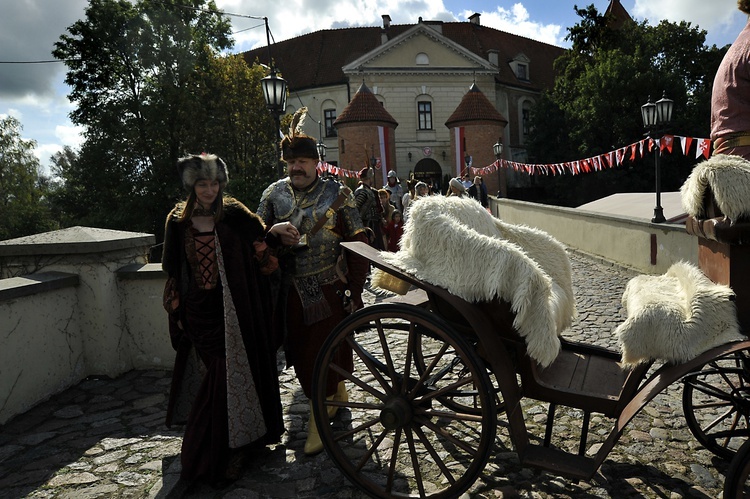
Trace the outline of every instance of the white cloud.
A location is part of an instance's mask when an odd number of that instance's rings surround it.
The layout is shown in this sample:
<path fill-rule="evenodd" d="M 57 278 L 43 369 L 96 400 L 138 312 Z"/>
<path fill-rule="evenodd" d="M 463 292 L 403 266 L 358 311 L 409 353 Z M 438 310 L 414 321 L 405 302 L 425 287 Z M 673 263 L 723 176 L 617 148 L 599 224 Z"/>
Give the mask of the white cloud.
<path fill-rule="evenodd" d="M 55 136 L 60 140 L 63 145 L 72 147 L 73 149 L 77 149 L 84 141 L 83 135 L 84 127 L 69 125 L 70 126 L 62 125 L 55 126 Z"/>
<path fill-rule="evenodd" d="M 694 26 L 698 26 L 702 29 L 719 34 L 737 33 L 736 27 L 738 20 L 742 21 L 747 17 L 737 9 L 737 0 L 636 0 L 631 15 L 636 17 L 648 19 L 651 24 L 656 24 L 661 20 L 665 19 L 672 22 L 687 21 Z"/>
<path fill-rule="evenodd" d="M 506 32 L 558 46 L 562 45 L 563 39 L 560 34 L 564 28 L 558 24 L 543 24 L 536 22 L 530 20 L 529 13 L 522 4 L 516 3 L 509 10 L 499 7 L 493 12 L 482 12 L 482 24 Z M 462 16 L 467 18 L 475 12 L 466 10 L 461 13 Z"/>
<path fill-rule="evenodd" d="M 563 29 L 561 25 L 551 24 L 543 24 L 531 21 L 527 9 L 520 3 L 515 3 L 510 10 L 498 6 L 495 12 L 482 12 L 481 15 L 482 24 L 502 31 L 537 40 L 550 44 L 560 46 L 563 44 L 563 37 L 559 36 Z M 474 11 L 465 10 L 459 15 L 466 19 L 474 13 Z"/>

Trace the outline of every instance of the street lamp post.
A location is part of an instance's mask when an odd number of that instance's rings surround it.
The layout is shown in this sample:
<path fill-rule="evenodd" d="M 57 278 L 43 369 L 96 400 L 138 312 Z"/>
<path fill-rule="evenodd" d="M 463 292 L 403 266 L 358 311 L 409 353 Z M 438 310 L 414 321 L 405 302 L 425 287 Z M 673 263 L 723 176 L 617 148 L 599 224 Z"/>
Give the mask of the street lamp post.
<path fill-rule="evenodd" d="M 318 142 L 316 146 L 319 156 L 320 162 L 323 163 L 325 159 L 326 153 L 326 146 L 322 139 L 322 126 L 321 121 L 318 121 L 319 129 L 319 138 Z"/>
<path fill-rule="evenodd" d="M 644 127 L 647 131 L 646 136 L 656 141 L 655 156 L 655 181 L 656 203 L 654 210 L 654 214 L 651 220 L 654 223 L 662 223 L 666 221 L 661 204 L 660 142 L 659 141 L 663 136 L 669 123 L 670 124 L 673 107 L 673 101 L 667 98 L 664 92 L 662 99 L 653 104 L 649 95 L 647 103 L 641 106 L 641 110 Z"/>
<path fill-rule="evenodd" d="M 496 158 L 499 162 L 502 156 L 503 146 L 499 139 L 493 146 L 493 151 Z M 502 169 L 500 164 L 498 163 L 498 178 L 499 186 L 498 197 L 502 197 L 503 186 Z"/>
<path fill-rule="evenodd" d="M 269 65 L 270 69 L 270 74 L 261 80 L 261 86 L 268 110 L 270 111 L 274 120 L 276 131 L 280 134 L 280 116 L 285 112 L 287 93 L 287 83 L 284 79 L 277 76 L 271 55 L 270 36 L 270 30 L 268 24 L 268 18 L 264 17 L 267 39 Z M 279 178 L 283 177 L 284 173 L 284 169 L 281 160 L 281 148 L 279 139 L 276 136 L 275 141 L 278 153 L 277 166 L 277 173 Z"/>

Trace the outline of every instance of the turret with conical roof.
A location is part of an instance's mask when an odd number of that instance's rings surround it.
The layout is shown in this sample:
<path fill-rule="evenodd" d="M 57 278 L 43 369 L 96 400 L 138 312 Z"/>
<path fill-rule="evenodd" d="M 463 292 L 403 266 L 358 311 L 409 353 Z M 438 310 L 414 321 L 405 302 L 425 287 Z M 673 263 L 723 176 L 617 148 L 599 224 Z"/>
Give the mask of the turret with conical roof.
<path fill-rule="evenodd" d="M 398 171 L 395 162 L 395 129 L 399 124 L 378 100 L 364 82 L 363 82 L 352 99 L 333 123 L 338 133 L 339 167 L 350 170 L 359 170 L 375 161 L 376 177 L 376 183 L 387 183 L 386 177 L 388 169 Z"/>
<path fill-rule="evenodd" d="M 475 167 L 482 167 L 492 164 L 496 159 L 493 152 L 493 145 L 503 137 L 505 127 L 508 122 L 479 88 L 473 83 L 445 124 L 449 128 L 451 140 L 452 176 L 459 176 L 467 171 L 467 158 L 470 158 L 471 166 Z M 506 172 L 504 168 L 499 168 L 497 174 L 482 176 L 490 193 L 498 192 L 503 196 L 507 196 L 507 187 Z"/>

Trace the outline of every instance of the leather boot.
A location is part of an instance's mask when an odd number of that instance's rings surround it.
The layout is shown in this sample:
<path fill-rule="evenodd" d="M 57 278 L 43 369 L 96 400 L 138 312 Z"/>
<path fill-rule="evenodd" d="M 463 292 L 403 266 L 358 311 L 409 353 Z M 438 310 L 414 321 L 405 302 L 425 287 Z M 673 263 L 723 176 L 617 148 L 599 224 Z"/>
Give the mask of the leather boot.
<path fill-rule="evenodd" d="M 340 381 L 337 387 L 337 392 L 334 394 L 326 398 L 326 400 L 333 401 L 344 402 L 348 402 L 348 395 L 344 381 Z M 327 411 L 329 418 L 335 417 L 339 408 L 338 406 L 328 406 Z"/>
<path fill-rule="evenodd" d="M 308 424 L 308 433 L 304 448 L 304 453 L 309 456 L 311 456 L 319 453 L 323 450 L 323 446 L 316 424 L 312 408 L 312 402 L 310 402 L 310 414 Z"/>

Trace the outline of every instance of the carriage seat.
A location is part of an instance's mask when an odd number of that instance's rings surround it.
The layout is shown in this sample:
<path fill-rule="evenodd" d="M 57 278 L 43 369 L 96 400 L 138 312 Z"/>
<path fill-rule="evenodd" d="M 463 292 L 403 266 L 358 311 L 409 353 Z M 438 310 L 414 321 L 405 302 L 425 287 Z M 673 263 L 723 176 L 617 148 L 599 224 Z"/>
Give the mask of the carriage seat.
<path fill-rule="evenodd" d="M 473 199 L 454 197 L 432 196 L 418 199 L 412 206 L 398 253 L 381 253 L 382 260 L 428 284 L 440 287 L 470 303 L 504 301 L 509 304 L 514 315 L 513 327 L 525 343 L 528 354 L 543 366 L 551 364 L 560 351 L 559 333 L 571 325 L 575 312 L 575 299 L 573 291 L 570 262 L 562 244 L 544 232 L 529 227 L 510 224 L 495 218 Z M 373 271 L 373 287 L 391 279 L 385 272 Z"/>
<path fill-rule="evenodd" d="M 725 155 L 718 154 L 697 165 L 680 189 L 683 208 L 688 215 L 685 228 L 689 234 L 719 242 L 731 244 L 750 244 L 750 162 L 739 156 Z"/>
<path fill-rule="evenodd" d="M 732 289 L 728 286 L 712 283 L 697 266 L 685 262 L 680 262 L 671 266 L 665 274 L 657 276 L 639 275 L 630 280 L 623 295 L 622 302 L 628 318 L 614 330 L 623 353 L 623 361 L 629 365 L 651 360 L 659 360 L 677 364 L 686 362 L 713 347 L 733 341 L 745 339 L 741 333 Z"/>

